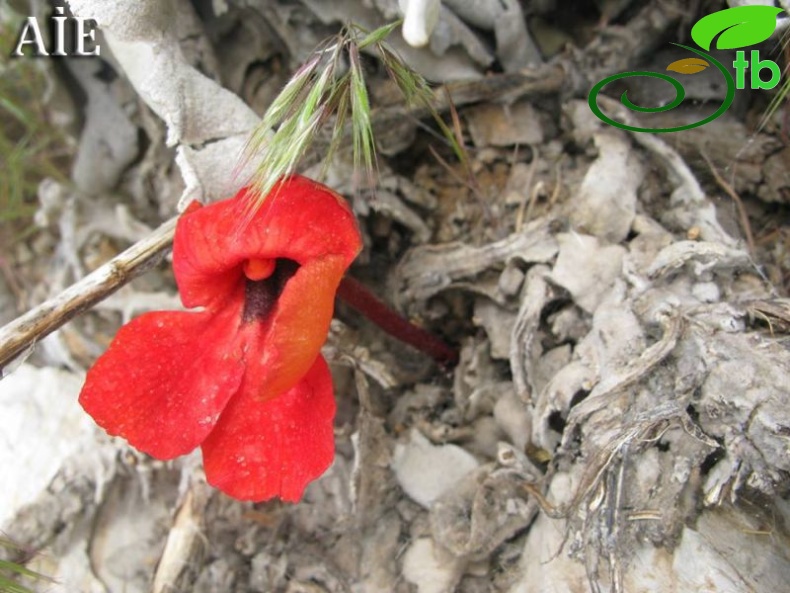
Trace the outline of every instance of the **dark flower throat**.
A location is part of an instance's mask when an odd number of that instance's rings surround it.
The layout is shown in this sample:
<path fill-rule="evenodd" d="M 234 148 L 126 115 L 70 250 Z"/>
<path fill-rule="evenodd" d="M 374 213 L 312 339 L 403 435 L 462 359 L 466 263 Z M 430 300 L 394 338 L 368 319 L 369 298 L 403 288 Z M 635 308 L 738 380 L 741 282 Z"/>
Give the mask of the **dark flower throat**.
<path fill-rule="evenodd" d="M 299 268 L 299 264 L 293 260 L 282 258 L 278 258 L 275 263 L 275 268 L 272 274 L 265 279 L 256 281 L 247 279 L 245 289 L 245 300 L 242 321 L 246 323 L 255 321 L 262 322 L 268 318 L 274 309 L 279 298 L 286 284 Z"/>

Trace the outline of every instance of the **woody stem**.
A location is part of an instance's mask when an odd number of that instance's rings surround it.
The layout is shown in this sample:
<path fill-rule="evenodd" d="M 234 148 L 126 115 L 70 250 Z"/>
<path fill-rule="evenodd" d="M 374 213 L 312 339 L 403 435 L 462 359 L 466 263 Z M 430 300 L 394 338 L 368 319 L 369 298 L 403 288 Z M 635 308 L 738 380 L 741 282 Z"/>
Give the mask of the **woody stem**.
<path fill-rule="evenodd" d="M 372 321 L 393 337 L 429 355 L 441 366 L 447 369 L 456 365 L 458 361 L 458 355 L 457 351 L 429 332 L 415 325 L 393 310 L 361 283 L 346 275 L 341 281 L 337 294 L 343 301 Z"/>
<path fill-rule="evenodd" d="M 35 344 L 70 320 L 93 306 L 157 263 L 171 245 L 177 221 L 176 216 L 163 224 L 150 235 L 136 243 L 65 290 L 0 328 L 0 379 L 4 374 L 3 369 L 16 357 L 22 355 Z"/>

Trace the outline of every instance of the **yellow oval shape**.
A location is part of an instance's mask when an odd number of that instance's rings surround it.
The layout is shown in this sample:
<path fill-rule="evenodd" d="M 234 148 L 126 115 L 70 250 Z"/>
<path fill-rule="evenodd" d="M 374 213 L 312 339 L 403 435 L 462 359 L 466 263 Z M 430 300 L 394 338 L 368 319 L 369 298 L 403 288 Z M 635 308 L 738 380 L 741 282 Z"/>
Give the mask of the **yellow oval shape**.
<path fill-rule="evenodd" d="M 667 66 L 666 70 L 676 72 L 682 74 L 694 74 L 700 72 L 709 66 L 708 62 L 700 58 L 690 57 L 673 62 Z"/>

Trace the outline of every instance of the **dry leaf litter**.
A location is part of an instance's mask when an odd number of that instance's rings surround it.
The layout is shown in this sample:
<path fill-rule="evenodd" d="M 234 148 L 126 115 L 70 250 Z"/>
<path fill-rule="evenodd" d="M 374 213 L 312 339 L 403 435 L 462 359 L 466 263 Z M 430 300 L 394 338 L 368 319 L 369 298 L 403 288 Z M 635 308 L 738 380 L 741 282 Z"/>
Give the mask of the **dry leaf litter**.
<path fill-rule="evenodd" d="M 297 505 L 239 503 L 206 487 L 196 455 L 168 463 L 154 461 L 105 436 L 75 404 L 85 369 L 106 347 L 120 323 L 143 311 L 180 306 L 166 264 L 137 279 L 89 313 L 42 341 L 31 357 L 0 383 L 1 520 L 3 532 L 36 554 L 31 566 L 58 579 L 48 592 L 411 592 L 426 593 L 626 591 L 783 592 L 789 581 L 790 376 L 787 241 L 788 155 L 779 112 L 764 131 L 754 133 L 755 106 L 747 101 L 708 126 L 668 136 L 630 134 L 602 124 L 590 112 L 583 94 L 593 81 L 651 59 L 650 51 L 694 20 L 686 5 L 664 2 L 599 2 L 595 11 L 572 14 L 551 0 L 530 3 L 444 1 L 431 44 L 419 50 L 391 37 L 406 59 L 434 82 L 479 79 L 496 63 L 506 74 L 560 63 L 567 73 L 564 90 L 533 97 L 514 92 L 459 108 L 476 183 L 414 116 L 401 116 L 397 128 L 382 136 L 375 192 L 365 191 L 344 154 L 331 164 L 326 182 L 353 200 L 367 244 L 354 272 L 412 319 L 460 345 L 460 365 L 448 374 L 340 306 L 325 352 L 333 364 L 338 401 L 336 462 Z M 62 61 L 83 101 L 57 104 L 61 120 L 79 127 L 69 183 L 41 182 L 34 237 L 13 246 L 1 286 L 4 320 L 58 292 L 143 236 L 194 198 L 207 202 L 231 194 L 239 184 L 238 155 L 250 130 L 289 74 L 320 40 L 350 20 L 371 28 L 397 17 L 396 0 L 156 2 L 116 3 L 70 0 L 72 12 L 98 20 L 102 59 Z M 731 177 L 732 190 L 745 197 L 757 241 L 750 253 L 734 203 L 715 181 L 703 155 Z M 382 106 L 393 100 L 384 77 L 371 61 L 371 94 Z M 692 98 L 715 99 L 716 91 L 701 78 Z M 451 163 L 447 168 L 431 156 L 428 145 L 438 145 Z M 63 80 L 46 71 L 59 97 L 67 96 Z M 45 3 L 33 1 L 30 10 L 44 15 Z"/>

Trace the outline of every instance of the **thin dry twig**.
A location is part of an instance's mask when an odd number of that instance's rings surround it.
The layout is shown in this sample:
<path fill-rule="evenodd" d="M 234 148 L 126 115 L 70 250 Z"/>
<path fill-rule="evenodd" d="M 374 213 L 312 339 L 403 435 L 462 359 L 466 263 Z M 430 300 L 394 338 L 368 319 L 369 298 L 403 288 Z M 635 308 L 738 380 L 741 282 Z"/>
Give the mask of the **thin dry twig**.
<path fill-rule="evenodd" d="M 629 451 L 629 446 L 627 442 L 620 453 L 621 457 L 617 474 L 612 476 L 615 486 L 613 490 L 612 503 L 609 507 L 609 538 L 611 542 L 611 546 L 608 551 L 608 559 L 612 584 L 611 589 L 614 593 L 623 593 L 623 569 L 620 559 L 622 552 L 619 548 L 621 537 L 621 521 L 620 517 L 622 509 L 624 492 L 624 474 Z"/>
<path fill-rule="evenodd" d="M 537 198 L 537 192 L 534 190 L 533 183 L 539 157 L 538 147 L 530 145 L 532 153 L 532 160 L 529 166 L 526 183 L 524 185 L 528 193 L 524 197 L 519 205 L 516 217 L 515 228 L 517 232 L 521 231 L 524 223 L 528 219 L 533 207 L 534 202 Z"/>
<path fill-rule="evenodd" d="M 528 494 L 534 497 L 543 512 L 552 519 L 566 519 L 568 515 L 568 508 L 564 505 L 555 505 L 548 501 L 547 499 L 541 491 L 536 485 L 527 482 L 521 483 L 521 488 Z"/>
<path fill-rule="evenodd" d="M 172 591 L 191 589 L 194 573 L 194 566 L 199 563 L 208 543 L 204 535 L 206 509 L 212 493 L 211 489 L 204 481 L 196 479 L 190 485 L 182 501 L 168 534 L 165 546 L 158 563 L 151 588 L 152 593 L 166 593 Z"/>
<path fill-rule="evenodd" d="M 58 329 L 77 315 L 87 310 L 157 263 L 172 244 L 177 218 L 172 218 L 163 224 L 150 235 L 132 246 L 58 295 L 46 301 L 0 329 L 0 372 L 17 356 L 49 334 Z"/>
<path fill-rule="evenodd" d="M 745 237 L 750 254 L 754 256 L 755 250 L 755 243 L 753 234 L 747 213 L 744 205 L 740 197 L 730 184 L 723 178 L 711 160 L 705 152 L 701 151 L 700 154 L 706 162 L 719 187 L 732 199 L 735 204 L 738 211 L 740 224 Z"/>

